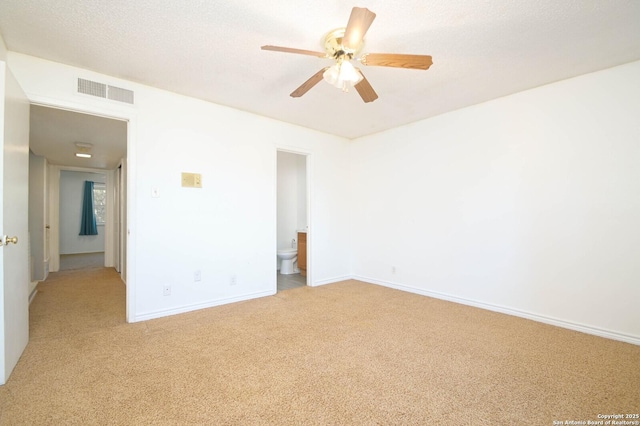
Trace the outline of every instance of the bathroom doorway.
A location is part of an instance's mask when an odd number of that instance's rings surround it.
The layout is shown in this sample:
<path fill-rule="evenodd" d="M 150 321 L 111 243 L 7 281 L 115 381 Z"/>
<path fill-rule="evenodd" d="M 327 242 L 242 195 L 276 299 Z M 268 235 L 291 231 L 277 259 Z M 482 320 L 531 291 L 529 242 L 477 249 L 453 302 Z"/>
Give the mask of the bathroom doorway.
<path fill-rule="evenodd" d="M 310 275 L 308 238 L 309 222 L 308 169 L 307 165 L 308 155 L 289 151 L 277 150 L 277 157 L 277 286 L 277 290 L 281 291 L 304 286 L 308 284 Z"/>

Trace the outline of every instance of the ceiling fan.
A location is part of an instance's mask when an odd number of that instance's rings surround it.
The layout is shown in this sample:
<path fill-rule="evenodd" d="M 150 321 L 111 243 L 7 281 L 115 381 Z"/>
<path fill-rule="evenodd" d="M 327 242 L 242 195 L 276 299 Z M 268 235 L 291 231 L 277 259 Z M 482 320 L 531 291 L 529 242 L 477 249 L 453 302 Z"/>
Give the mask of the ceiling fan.
<path fill-rule="evenodd" d="M 375 101 L 378 96 L 359 68 L 354 67 L 350 62 L 361 50 L 364 37 L 376 16 L 376 14 L 365 8 L 354 7 L 352 11 L 346 28 L 339 28 L 328 33 L 325 37 L 324 46 L 325 52 L 315 51 L 268 45 L 262 46 L 261 50 L 267 50 L 308 55 L 323 58 L 333 58 L 336 63 L 332 66 L 323 68 L 306 81 L 290 94 L 291 97 L 301 97 L 323 79 L 334 86 L 347 92 L 350 87 L 355 88 L 365 103 Z M 367 53 L 356 59 L 366 66 L 382 66 L 426 70 L 432 65 L 432 57 L 427 55 L 394 54 L 380 53 Z"/>

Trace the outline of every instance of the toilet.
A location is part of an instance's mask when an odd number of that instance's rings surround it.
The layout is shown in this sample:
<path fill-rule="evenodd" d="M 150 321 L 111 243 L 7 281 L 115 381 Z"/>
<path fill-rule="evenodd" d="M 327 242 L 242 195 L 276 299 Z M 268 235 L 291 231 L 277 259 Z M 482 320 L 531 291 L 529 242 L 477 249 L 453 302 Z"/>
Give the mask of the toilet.
<path fill-rule="evenodd" d="M 296 269 L 294 265 L 297 260 L 297 249 L 293 248 L 283 249 L 277 250 L 277 256 L 281 261 L 280 274 L 286 275 L 291 274 L 297 273 Z"/>

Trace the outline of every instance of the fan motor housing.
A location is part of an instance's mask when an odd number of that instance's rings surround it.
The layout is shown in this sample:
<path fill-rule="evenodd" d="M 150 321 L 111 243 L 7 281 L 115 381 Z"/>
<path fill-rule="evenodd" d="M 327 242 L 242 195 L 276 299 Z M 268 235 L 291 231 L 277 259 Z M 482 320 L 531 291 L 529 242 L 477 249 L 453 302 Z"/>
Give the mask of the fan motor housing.
<path fill-rule="evenodd" d="M 323 43 L 325 50 L 329 56 L 337 59 L 345 56 L 349 59 L 351 59 L 361 51 L 364 45 L 364 40 L 359 44 L 356 49 L 348 49 L 343 46 L 342 43 L 346 28 L 338 28 L 327 33 L 324 39 L 324 43 Z"/>

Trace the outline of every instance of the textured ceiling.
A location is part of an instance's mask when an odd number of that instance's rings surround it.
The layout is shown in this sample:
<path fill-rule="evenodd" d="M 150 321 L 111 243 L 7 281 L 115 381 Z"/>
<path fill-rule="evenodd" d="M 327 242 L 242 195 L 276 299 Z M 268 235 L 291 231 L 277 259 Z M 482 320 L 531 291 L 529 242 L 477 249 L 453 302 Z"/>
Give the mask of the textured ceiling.
<path fill-rule="evenodd" d="M 296 3 L 289 0 L 178 1 L 172 0 L 1 0 L 0 5 L 0 31 L 9 50 L 64 63 L 202 99 L 344 137 L 355 138 L 545 84 L 640 59 L 640 0 L 411 0 L 400 2 L 373 0 L 361 3 L 310 0 Z M 427 71 L 374 67 L 361 67 L 380 99 L 365 105 L 354 90 L 346 94 L 322 81 L 301 98 L 294 99 L 288 95 L 318 70 L 332 63 L 327 59 L 259 50 L 261 45 L 270 44 L 320 51 L 324 33 L 346 25 L 352 6 L 367 7 L 378 15 L 367 34 L 364 52 L 430 54 L 435 64 Z"/>

